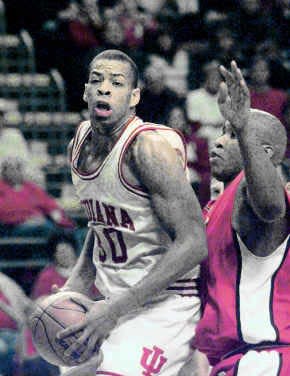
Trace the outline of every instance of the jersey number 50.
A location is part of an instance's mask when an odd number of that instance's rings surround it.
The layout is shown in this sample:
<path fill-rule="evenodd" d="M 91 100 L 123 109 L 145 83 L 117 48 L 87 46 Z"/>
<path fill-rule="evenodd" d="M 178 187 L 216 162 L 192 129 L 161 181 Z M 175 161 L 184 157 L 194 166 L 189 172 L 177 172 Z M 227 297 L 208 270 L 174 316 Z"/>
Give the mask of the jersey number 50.
<path fill-rule="evenodd" d="M 99 249 L 99 259 L 101 262 L 105 262 L 107 258 L 107 254 L 106 250 L 110 250 L 112 257 L 112 261 L 115 263 L 122 263 L 126 262 L 128 258 L 126 245 L 124 241 L 123 236 L 121 232 L 112 228 L 104 228 L 102 232 L 96 233 L 97 240 Z M 105 246 L 105 241 L 106 243 L 107 246 Z"/>

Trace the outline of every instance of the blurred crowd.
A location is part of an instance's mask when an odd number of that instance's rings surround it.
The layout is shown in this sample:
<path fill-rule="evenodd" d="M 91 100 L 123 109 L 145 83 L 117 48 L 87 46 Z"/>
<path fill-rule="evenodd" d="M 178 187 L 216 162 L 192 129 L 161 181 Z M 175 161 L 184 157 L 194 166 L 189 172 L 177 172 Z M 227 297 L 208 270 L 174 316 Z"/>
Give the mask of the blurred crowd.
<path fill-rule="evenodd" d="M 212 0 L 63 0 L 56 2 L 47 0 L 33 1 L 23 0 L 21 14 L 17 11 L 20 3 L 14 0 L 9 0 L 6 5 L 8 21 L 13 33 L 24 27 L 30 32 L 34 40 L 37 59 L 38 71 L 46 71 L 52 67 L 57 68 L 65 80 L 69 111 L 85 112 L 85 104 L 82 99 L 83 88 L 87 78 L 88 64 L 95 54 L 107 48 L 121 49 L 135 60 L 140 70 L 141 101 L 137 108 L 137 113 L 143 120 L 158 123 L 168 124 L 176 106 L 182 108 L 182 116 L 190 129 L 186 131 L 189 148 L 189 162 L 192 184 L 198 193 L 201 204 L 205 204 L 210 194 L 210 173 L 207 153 L 213 141 L 221 130 L 222 118 L 217 105 L 217 92 L 221 78 L 217 69 L 220 64 L 226 65 L 233 59 L 237 60 L 251 89 L 252 107 L 267 111 L 277 116 L 284 123 L 289 135 L 289 118 L 287 119 L 289 100 L 290 65 L 289 60 L 289 3 L 284 0 L 229 0 L 221 2 Z M 284 172 L 289 171 L 289 164 L 286 160 Z"/>

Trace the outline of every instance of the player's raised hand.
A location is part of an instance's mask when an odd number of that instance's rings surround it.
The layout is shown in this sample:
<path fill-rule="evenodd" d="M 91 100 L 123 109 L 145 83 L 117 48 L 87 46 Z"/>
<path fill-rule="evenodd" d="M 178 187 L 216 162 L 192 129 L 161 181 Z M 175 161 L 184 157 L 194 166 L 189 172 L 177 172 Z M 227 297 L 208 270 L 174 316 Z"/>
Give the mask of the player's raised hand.
<path fill-rule="evenodd" d="M 220 85 L 218 96 L 218 102 L 220 110 L 224 118 L 230 122 L 234 130 L 237 131 L 241 130 L 247 125 L 249 117 L 250 111 L 250 93 L 243 76 L 241 71 L 238 67 L 235 61 L 232 60 L 230 70 L 226 69 L 224 66 L 220 66 L 220 72 L 224 80 Z"/>
<path fill-rule="evenodd" d="M 75 339 L 73 344 L 65 351 L 65 355 L 69 359 L 76 353 L 80 354 L 78 358 L 78 362 L 81 363 L 93 354 L 97 352 L 102 342 L 116 325 L 117 319 L 112 313 L 110 305 L 103 300 L 102 301 L 94 302 L 88 300 L 88 312 L 85 321 L 79 324 L 70 326 L 70 327 L 58 333 L 57 337 L 60 341 L 70 336 L 73 336 L 81 332 L 80 338 Z"/>

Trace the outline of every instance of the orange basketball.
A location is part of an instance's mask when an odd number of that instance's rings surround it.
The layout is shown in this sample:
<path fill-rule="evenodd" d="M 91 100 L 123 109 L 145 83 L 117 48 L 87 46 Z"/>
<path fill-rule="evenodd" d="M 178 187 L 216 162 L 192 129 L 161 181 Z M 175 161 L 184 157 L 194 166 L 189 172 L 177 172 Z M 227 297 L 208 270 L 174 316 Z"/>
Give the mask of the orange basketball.
<path fill-rule="evenodd" d="M 30 317 L 30 326 L 32 333 L 33 342 L 39 354 L 50 363 L 59 366 L 73 366 L 81 364 L 77 362 L 79 355 L 78 353 L 73 354 L 70 360 L 64 357 L 65 350 L 73 343 L 77 336 L 73 337 L 71 336 L 60 341 L 56 339 L 56 334 L 62 330 L 74 324 L 77 324 L 84 320 L 87 310 L 87 304 L 88 298 L 80 293 L 72 292 L 59 292 L 44 299 L 37 303 L 36 308 Z M 72 300 L 73 298 L 77 298 L 79 302 L 83 301 L 83 304 L 79 304 Z"/>

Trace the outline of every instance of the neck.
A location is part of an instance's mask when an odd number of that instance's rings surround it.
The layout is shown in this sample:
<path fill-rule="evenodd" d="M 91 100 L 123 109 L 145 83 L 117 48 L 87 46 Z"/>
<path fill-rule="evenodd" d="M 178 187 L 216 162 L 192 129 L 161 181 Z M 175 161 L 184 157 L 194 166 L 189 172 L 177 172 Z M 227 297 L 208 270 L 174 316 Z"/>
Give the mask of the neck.
<path fill-rule="evenodd" d="M 120 122 L 110 126 L 106 128 L 98 125 L 95 127 L 93 127 L 92 137 L 92 141 L 91 139 L 93 145 L 98 145 L 99 150 L 100 149 L 104 149 L 105 152 L 111 148 L 111 144 L 112 146 L 118 138 L 123 129 L 126 125 L 135 115 L 135 111 L 128 115 Z"/>

